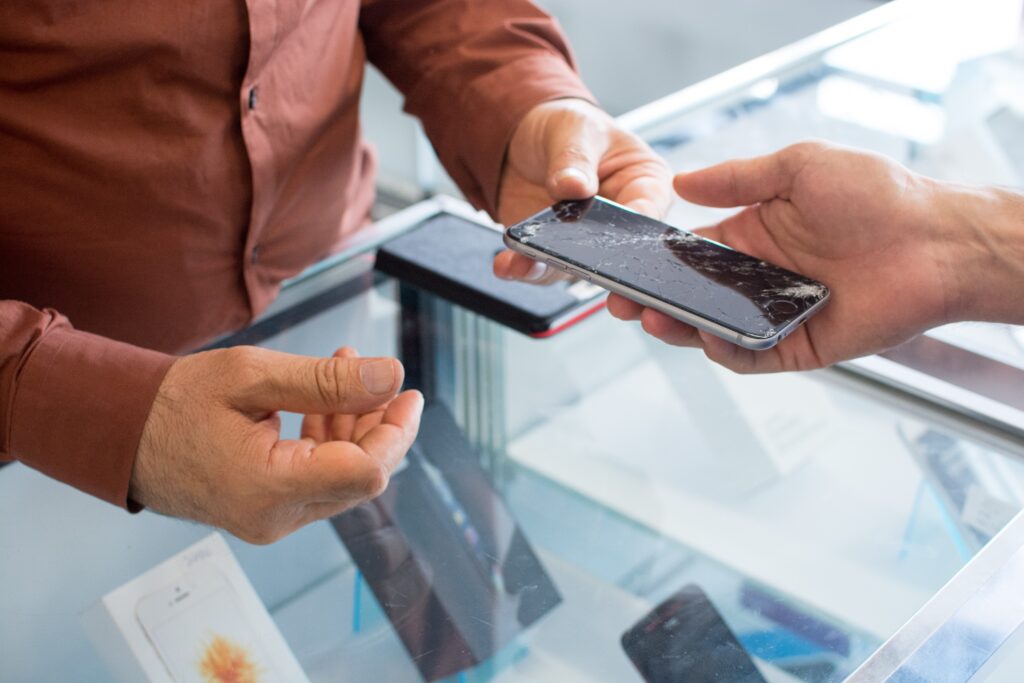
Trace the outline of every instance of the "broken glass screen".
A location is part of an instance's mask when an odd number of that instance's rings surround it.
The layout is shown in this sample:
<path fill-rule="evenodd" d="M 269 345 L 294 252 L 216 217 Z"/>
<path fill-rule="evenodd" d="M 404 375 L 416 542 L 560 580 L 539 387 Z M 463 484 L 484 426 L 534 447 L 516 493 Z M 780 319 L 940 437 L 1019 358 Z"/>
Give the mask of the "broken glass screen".
<path fill-rule="evenodd" d="M 582 271 L 594 273 L 747 336 L 765 339 L 773 337 L 828 296 L 828 289 L 822 284 L 790 271 L 595 198 L 588 200 L 562 202 L 509 230 L 512 239 L 571 264 Z"/>

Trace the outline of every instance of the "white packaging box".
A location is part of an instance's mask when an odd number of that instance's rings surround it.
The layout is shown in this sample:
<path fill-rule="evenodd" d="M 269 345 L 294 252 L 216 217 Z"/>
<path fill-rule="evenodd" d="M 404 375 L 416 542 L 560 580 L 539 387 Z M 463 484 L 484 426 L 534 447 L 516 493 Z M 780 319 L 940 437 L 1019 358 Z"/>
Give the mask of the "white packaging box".
<path fill-rule="evenodd" d="M 116 679 L 125 683 L 148 681 L 156 683 L 179 683 L 219 679 L 201 666 L 217 666 L 229 661 L 237 667 L 240 659 L 256 676 L 246 679 L 267 683 L 308 683 L 308 679 L 221 534 L 216 532 L 111 592 L 81 614 L 80 618 L 89 638 Z"/>

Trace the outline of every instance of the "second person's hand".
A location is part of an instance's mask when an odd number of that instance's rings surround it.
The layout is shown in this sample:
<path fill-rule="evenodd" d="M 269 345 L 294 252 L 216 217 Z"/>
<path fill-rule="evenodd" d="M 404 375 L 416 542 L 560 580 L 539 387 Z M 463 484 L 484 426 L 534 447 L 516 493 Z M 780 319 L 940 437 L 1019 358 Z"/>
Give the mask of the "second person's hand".
<path fill-rule="evenodd" d="M 730 162 L 675 177 L 675 188 L 684 200 L 714 207 L 748 207 L 719 224 L 698 232 L 709 238 L 825 283 L 833 293 L 825 308 L 770 351 L 750 351 L 614 294 L 609 299 L 609 312 L 622 320 L 640 320 L 646 332 L 670 344 L 703 348 L 709 359 L 740 373 L 812 369 L 891 348 L 933 326 L 953 321 L 964 305 L 958 264 L 966 247 L 963 236 L 951 220 L 950 191 L 940 183 L 915 174 L 885 157 L 821 143 L 802 143 L 767 156 Z"/>

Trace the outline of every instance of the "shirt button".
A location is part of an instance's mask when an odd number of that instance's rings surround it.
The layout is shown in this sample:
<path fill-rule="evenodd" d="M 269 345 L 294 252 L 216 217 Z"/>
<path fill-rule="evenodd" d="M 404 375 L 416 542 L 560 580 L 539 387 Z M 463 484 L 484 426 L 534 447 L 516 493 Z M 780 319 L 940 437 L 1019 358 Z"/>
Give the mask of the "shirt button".
<path fill-rule="evenodd" d="M 249 110 L 253 110 L 256 108 L 258 95 L 257 90 L 257 86 L 254 86 L 249 89 L 248 96 L 248 106 Z"/>
<path fill-rule="evenodd" d="M 250 263 L 253 265 L 257 265 L 260 259 L 261 247 L 257 243 L 252 249 L 250 256 Z"/>

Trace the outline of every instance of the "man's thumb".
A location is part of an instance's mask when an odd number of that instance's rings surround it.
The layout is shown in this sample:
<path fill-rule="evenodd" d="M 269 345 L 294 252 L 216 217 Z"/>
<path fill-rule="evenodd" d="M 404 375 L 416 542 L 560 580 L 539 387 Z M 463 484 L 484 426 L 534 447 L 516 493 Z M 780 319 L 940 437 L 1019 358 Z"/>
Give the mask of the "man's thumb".
<path fill-rule="evenodd" d="M 576 125 L 578 121 L 568 120 L 552 136 L 548 145 L 548 167 L 547 190 L 555 200 L 572 199 L 586 199 L 598 193 L 598 165 L 607 143 L 605 134 L 587 125 Z"/>
<path fill-rule="evenodd" d="M 246 389 L 236 402 L 239 408 L 261 410 L 281 410 L 308 414 L 359 413 L 369 412 L 381 406 L 396 395 L 404 380 L 403 365 L 395 358 L 361 358 L 347 357 L 313 358 L 251 348 L 244 372 L 254 376 L 240 383 Z"/>

